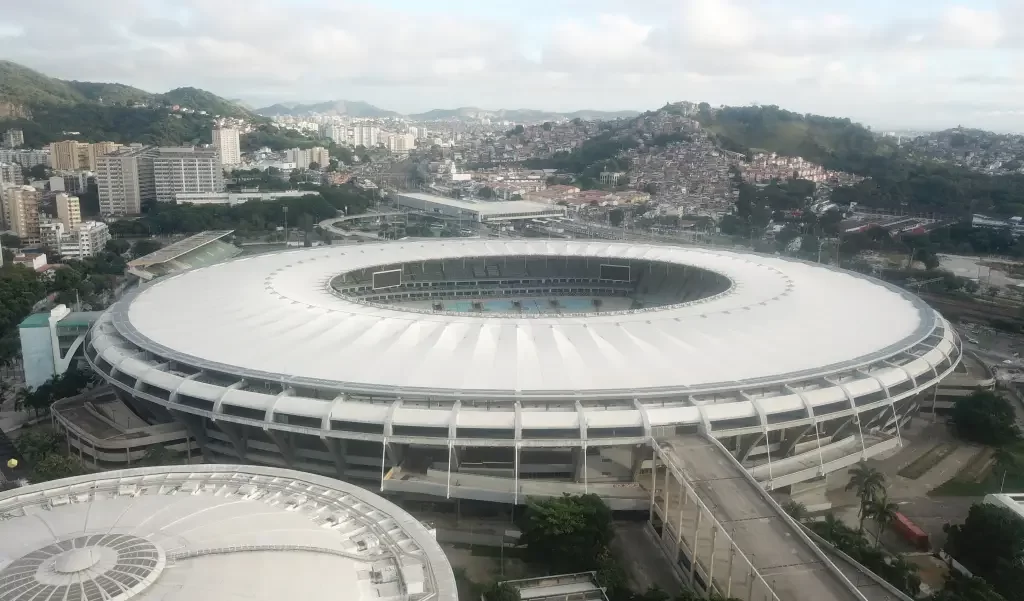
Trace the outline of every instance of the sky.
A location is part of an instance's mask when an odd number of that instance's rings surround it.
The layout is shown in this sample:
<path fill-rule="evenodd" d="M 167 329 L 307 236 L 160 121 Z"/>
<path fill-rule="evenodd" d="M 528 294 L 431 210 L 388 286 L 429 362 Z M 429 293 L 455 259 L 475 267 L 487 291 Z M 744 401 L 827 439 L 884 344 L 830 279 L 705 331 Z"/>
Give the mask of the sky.
<path fill-rule="evenodd" d="M 358 100 L 403 113 L 464 106 L 558 110 L 646 110 L 679 100 L 733 105 L 774 104 L 795 111 L 847 117 L 879 129 L 940 129 L 961 125 L 1005 132 L 1024 132 L 1024 0 L 845 0 L 372 0 L 35 0 L 31 2 L 1 2 L 0 56 L 59 78 L 92 81 L 116 81 L 159 93 L 180 86 L 195 86 L 259 107 L 278 102 L 314 102 L 339 99 Z"/>

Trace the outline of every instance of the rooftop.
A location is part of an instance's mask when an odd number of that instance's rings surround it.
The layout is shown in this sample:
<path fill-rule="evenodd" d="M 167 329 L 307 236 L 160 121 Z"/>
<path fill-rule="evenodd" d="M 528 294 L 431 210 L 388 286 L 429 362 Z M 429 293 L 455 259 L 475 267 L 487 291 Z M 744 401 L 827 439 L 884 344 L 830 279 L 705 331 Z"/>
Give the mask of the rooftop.
<path fill-rule="evenodd" d="M 231 234 L 234 230 L 219 230 L 215 231 L 204 231 L 173 243 L 154 252 L 129 262 L 132 267 L 139 267 L 157 264 L 172 260 L 212 242 Z"/>
<path fill-rule="evenodd" d="M 501 215 L 511 213 L 518 213 L 541 212 L 546 213 L 559 212 L 560 208 L 545 204 L 528 201 L 479 201 L 468 199 L 456 199 L 434 195 L 419 193 L 403 193 L 397 193 L 397 196 L 420 200 L 448 206 L 483 215 Z"/>
<path fill-rule="evenodd" d="M 317 599 L 324 597 L 327 586 L 348 600 L 457 600 L 452 567 L 425 526 L 391 503 L 354 485 L 306 473 L 254 466 L 194 465 L 144 468 L 97 473 L 0 492 L 0 599 L 7 601 L 44 601 L 51 598 L 84 601 L 155 600 L 168 601 Z"/>
<path fill-rule="evenodd" d="M 272 253 L 233 260 L 161 280 L 120 301 L 110 312 L 117 330 L 132 342 L 164 358 L 247 377 L 344 388 L 435 391 L 488 394 L 498 390 L 544 396 L 600 391 L 692 393 L 834 374 L 894 355 L 922 341 L 936 324 L 936 313 L 915 296 L 867 277 L 794 260 L 722 250 L 588 241 L 543 241 L 452 240 L 327 247 Z M 698 267 L 728 278 L 733 286 L 722 294 L 684 304 L 600 313 L 480 317 L 469 314 L 433 314 L 356 302 L 333 293 L 327 283 L 340 272 L 464 257 L 549 257 L 565 255 L 622 264 L 632 259 Z"/>

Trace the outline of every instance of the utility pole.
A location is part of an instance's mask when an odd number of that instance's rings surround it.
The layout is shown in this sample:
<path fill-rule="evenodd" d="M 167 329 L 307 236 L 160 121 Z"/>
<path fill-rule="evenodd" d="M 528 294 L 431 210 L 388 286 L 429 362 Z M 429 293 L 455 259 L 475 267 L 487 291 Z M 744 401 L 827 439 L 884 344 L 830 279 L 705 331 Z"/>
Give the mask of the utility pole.
<path fill-rule="evenodd" d="M 288 234 L 287 217 L 288 209 L 287 205 L 282 207 L 284 218 L 284 224 L 285 246 L 287 250 L 289 238 Z"/>

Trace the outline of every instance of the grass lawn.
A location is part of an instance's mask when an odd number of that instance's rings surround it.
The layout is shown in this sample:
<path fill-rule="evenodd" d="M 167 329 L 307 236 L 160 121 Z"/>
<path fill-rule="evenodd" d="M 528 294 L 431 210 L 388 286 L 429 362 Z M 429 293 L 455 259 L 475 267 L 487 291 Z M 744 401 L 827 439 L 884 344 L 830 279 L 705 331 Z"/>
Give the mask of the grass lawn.
<path fill-rule="evenodd" d="M 898 475 L 911 479 L 918 479 L 955 451 L 958 445 L 952 442 L 937 444 L 905 467 L 898 471 Z"/>
<path fill-rule="evenodd" d="M 1003 481 L 1004 467 L 992 461 L 992 450 L 980 453 L 953 478 L 929 492 L 929 496 L 981 496 L 991 493 L 998 493 L 1002 484 L 1003 490 L 1010 491 L 1024 490 L 1024 441 L 1019 441 L 1007 447 L 1015 458 L 1014 464 L 1005 468 L 1005 484 Z"/>

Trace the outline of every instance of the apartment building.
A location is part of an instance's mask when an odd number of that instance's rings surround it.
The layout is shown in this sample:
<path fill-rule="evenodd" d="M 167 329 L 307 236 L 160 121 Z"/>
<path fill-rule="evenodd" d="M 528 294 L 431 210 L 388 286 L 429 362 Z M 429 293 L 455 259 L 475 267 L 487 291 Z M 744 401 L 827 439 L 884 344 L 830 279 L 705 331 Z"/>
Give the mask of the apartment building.
<path fill-rule="evenodd" d="M 97 168 L 97 158 L 115 151 L 122 145 L 112 142 L 100 142 L 91 144 L 72 140 L 60 141 L 49 144 L 49 164 L 52 169 L 62 171 L 89 170 L 94 172 Z"/>
<path fill-rule="evenodd" d="M 19 164 L 0 162 L 0 187 L 7 185 L 20 185 L 23 183 L 22 170 Z"/>
<path fill-rule="evenodd" d="M 308 169 L 311 163 L 315 163 L 320 167 L 326 167 L 330 160 L 329 151 L 322 147 L 315 147 L 310 149 L 304 149 L 294 148 L 286 151 L 286 162 L 294 163 L 298 169 Z"/>
<path fill-rule="evenodd" d="M 97 183 L 101 213 L 105 215 L 140 214 L 143 203 L 148 201 L 173 202 L 177 194 L 190 194 L 219 192 L 224 189 L 223 172 L 218 151 L 186 147 L 139 147 L 123 149 L 97 159 Z"/>
<path fill-rule="evenodd" d="M 105 223 L 89 221 L 80 223 L 75 228 L 68 230 L 60 220 L 40 225 L 40 233 L 42 244 L 56 251 L 65 258 L 82 259 L 93 256 L 103 251 L 107 242 L 111 239 L 108 227 Z"/>
<path fill-rule="evenodd" d="M 31 186 L 13 186 L 5 189 L 5 211 L 9 228 L 27 245 L 40 244 L 39 196 L 39 192 Z"/>
<path fill-rule="evenodd" d="M 40 150 L 7 149 L 0 149 L 0 162 L 13 163 L 18 165 L 27 169 L 37 165 L 50 165 L 50 153 L 48 149 Z"/>
<path fill-rule="evenodd" d="M 392 153 L 401 154 L 406 154 L 415 147 L 415 136 L 412 134 L 389 134 L 387 140 L 387 147 Z"/>
<path fill-rule="evenodd" d="M 241 164 L 241 155 L 239 137 L 239 130 L 232 128 L 214 128 L 212 132 L 212 139 L 214 148 L 219 152 L 222 166 L 231 166 Z"/>
<path fill-rule="evenodd" d="M 82 168 L 91 171 L 96 171 L 97 167 L 97 159 L 102 156 L 112 153 L 122 148 L 122 144 L 106 141 L 89 144 L 86 154 L 86 161 Z"/>
<path fill-rule="evenodd" d="M 152 162 L 154 199 L 159 202 L 174 202 L 176 194 L 188 194 L 223 191 L 224 187 L 223 171 L 217 150 L 208 150 L 189 147 L 161 147 L 150 149 L 145 160 Z"/>
<path fill-rule="evenodd" d="M 23 130 L 19 129 L 10 129 L 4 132 L 3 141 L 3 147 L 5 148 L 12 149 L 20 147 L 24 145 L 24 137 Z"/>
<path fill-rule="evenodd" d="M 59 221 L 63 224 L 65 228 L 69 231 L 76 229 L 82 222 L 79 198 L 76 196 L 70 196 L 64 193 L 60 193 L 56 195 L 55 202 Z"/>
<path fill-rule="evenodd" d="M 97 157 L 96 175 L 100 212 L 104 215 L 133 215 L 141 213 L 142 201 L 153 197 L 153 175 L 152 164 L 143 157 L 149 149 L 145 147 L 120 148 L 113 153 Z"/>

